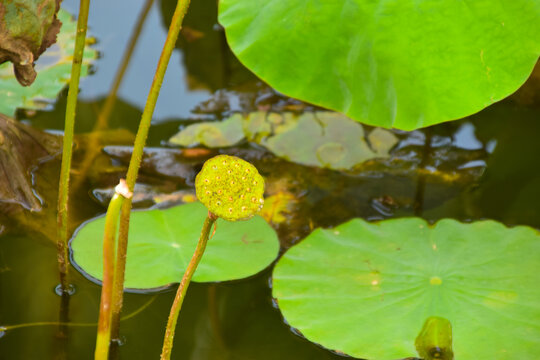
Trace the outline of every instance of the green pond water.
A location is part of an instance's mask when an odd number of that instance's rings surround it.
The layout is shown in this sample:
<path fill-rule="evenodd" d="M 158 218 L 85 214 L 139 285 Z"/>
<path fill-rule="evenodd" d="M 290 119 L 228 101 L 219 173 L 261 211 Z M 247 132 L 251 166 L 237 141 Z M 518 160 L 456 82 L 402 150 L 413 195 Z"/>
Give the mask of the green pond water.
<path fill-rule="evenodd" d="M 297 199 L 283 222 L 274 225 L 279 235 L 283 251 L 299 241 L 317 227 L 333 227 L 354 217 L 373 220 L 416 215 L 431 221 L 447 217 L 465 221 L 490 218 L 511 225 L 528 225 L 540 229 L 540 101 L 524 90 L 468 118 L 409 133 L 396 132 L 400 142 L 389 160 L 348 172 L 340 172 L 294 164 L 278 158 L 260 147 L 245 142 L 224 152 L 244 157 L 255 164 L 267 179 L 269 191 L 276 193 L 284 189 Z M 94 350 L 100 291 L 100 287 L 73 268 L 70 276 L 76 290 L 69 303 L 69 322 L 61 335 L 58 325 L 60 298 L 55 292 L 58 281 L 55 243 L 55 195 L 58 180 L 59 160 L 53 160 L 41 165 L 35 174 L 36 191 L 45 200 L 41 214 L 26 216 L 0 215 L 0 359 L 92 359 Z M 235 111 L 304 109 L 301 104 L 275 93 L 262 84 L 236 60 L 228 48 L 223 33 L 216 25 L 215 0 L 194 1 L 185 22 L 186 30 L 171 60 L 157 106 L 148 145 L 163 148 L 163 157 L 168 157 L 166 141 L 183 125 L 202 119 L 219 119 Z M 307 341 L 285 323 L 271 296 L 271 267 L 250 278 L 226 283 L 191 285 L 180 316 L 172 358 L 179 359 L 337 359 L 342 357 Z M 76 132 L 83 135 L 92 129 L 143 1 L 125 0 L 116 2 L 92 1 L 89 23 L 91 34 L 97 38 L 101 58 L 95 62 L 94 75 L 82 80 Z M 126 129 L 135 133 L 175 2 L 162 0 L 153 5 L 122 87 L 109 124 L 110 129 Z M 165 326 L 176 287 L 150 294 L 130 293 L 125 296 L 119 355 L 120 359 L 158 359 L 160 354 Z M 126 154 L 113 149 L 99 157 L 89 176 L 83 179 L 74 174 L 74 183 L 80 181 L 71 198 L 72 230 L 89 218 L 105 213 L 108 191 L 125 172 Z M 144 167 L 139 181 L 156 193 L 193 192 L 193 175 L 189 172 L 168 173 L 157 159 L 154 164 Z M 47 110 L 33 112 L 18 111 L 17 118 L 38 128 L 54 131 L 63 129 L 66 90 Z M 100 145 L 129 145 L 132 138 L 103 136 Z M 73 13 L 77 11 L 77 0 L 65 0 L 62 6 Z M 201 159 L 185 162 L 193 172 L 199 171 Z M 194 29 L 205 34 L 199 41 L 193 41 Z M 525 87 L 538 90 L 538 81 L 531 80 Z M 152 205 L 151 200 L 141 200 L 137 207 Z M 76 152 L 74 157 L 76 169 L 82 155 Z"/>

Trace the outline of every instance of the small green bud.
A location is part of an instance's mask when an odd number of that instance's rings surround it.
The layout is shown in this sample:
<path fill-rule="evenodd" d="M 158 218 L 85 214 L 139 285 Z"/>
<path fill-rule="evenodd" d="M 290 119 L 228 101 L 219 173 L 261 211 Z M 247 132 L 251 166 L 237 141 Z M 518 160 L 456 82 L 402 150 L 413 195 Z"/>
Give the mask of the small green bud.
<path fill-rule="evenodd" d="M 454 359 L 454 356 L 452 348 L 452 329 L 451 324 L 447 319 L 439 317 L 429 317 L 425 322 L 423 327 L 416 340 L 415 344 L 418 354 L 425 360 L 433 360 L 437 359 L 444 360 L 450 360 Z"/>
<path fill-rule="evenodd" d="M 264 180 L 253 165 L 237 157 L 225 155 L 219 155 L 206 161 L 196 178 L 195 184 L 197 197 L 208 209 L 212 213 L 228 221 L 247 220 L 256 214 L 262 207 L 264 203 L 263 192 L 264 194 Z"/>

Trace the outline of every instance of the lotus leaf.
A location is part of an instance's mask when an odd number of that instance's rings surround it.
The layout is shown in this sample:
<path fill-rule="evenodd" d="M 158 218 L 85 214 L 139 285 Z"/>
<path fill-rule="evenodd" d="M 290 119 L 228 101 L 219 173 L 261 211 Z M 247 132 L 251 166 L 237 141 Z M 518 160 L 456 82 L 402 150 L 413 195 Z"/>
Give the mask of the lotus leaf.
<path fill-rule="evenodd" d="M 242 130 L 242 120 L 237 115 L 220 122 L 204 122 L 190 125 L 172 137 L 169 142 L 183 146 L 189 146 L 197 144 L 201 144 L 210 148 L 231 146 L 241 141 L 244 137 Z"/>
<path fill-rule="evenodd" d="M 389 152 L 396 144 L 398 140 L 392 132 L 379 128 L 372 131 L 369 136 L 373 150 L 367 145 L 363 126 L 338 113 L 328 112 L 305 113 L 298 115 L 288 112 L 282 114 L 262 112 L 254 112 L 245 117 L 240 114 L 236 114 L 221 122 L 210 122 L 190 125 L 171 138 L 169 142 L 183 146 L 190 146 L 201 144 L 212 147 L 234 146 L 246 137 L 250 141 L 263 145 L 276 155 L 290 161 L 310 166 L 324 167 L 339 170 L 349 169 L 367 160 L 375 158 L 387 157 Z"/>
<path fill-rule="evenodd" d="M 131 216 L 129 241 L 127 255 L 125 286 L 132 289 L 150 289 L 162 287 L 180 281 L 183 274 L 195 249 L 203 223 L 208 211 L 200 202 L 181 205 L 165 210 L 134 211 Z M 276 258 L 279 248 L 279 244 L 276 233 L 260 216 L 256 216 L 249 221 L 231 222 L 217 220 L 219 229 L 209 241 L 203 257 L 194 275 L 193 280 L 199 282 L 227 281 L 251 276 L 264 269 Z M 71 242 L 74 263 L 93 279 L 102 279 L 103 266 L 102 261 L 102 244 L 104 224 L 104 216 L 84 224 L 76 233 Z"/>
<path fill-rule="evenodd" d="M 531 73 L 540 53 L 540 3 L 536 0 L 481 0 L 469 1 L 437 0 L 380 1 L 358 0 L 316 1 L 306 0 L 288 1 L 278 0 L 221 0 L 219 6 L 219 21 L 225 28 L 228 42 L 240 61 L 262 79 L 280 92 L 324 107 L 339 111 L 358 121 L 372 125 L 410 130 L 464 117 L 504 98 L 518 89 Z"/>
<path fill-rule="evenodd" d="M 466 224 L 448 219 L 442 220 L 431 226 L 420 218 L 403 218 L 370 223 L 360 219 L 354 219 L 333 229 L 314 231 L 304 240 L 290 249 L 279 261 L 273 272 L 273 293 L 286 320 L 309 340 L 358 358 L 389 360 L 415 356 L 415 340 L 427 319 L 434 317 L 447 319 L 452 325 L 453 350 L 456 359 L 465 360 L 489 359 L 494 360 L 535 359 L 540 350 L 540 274 L 537 270 L 540 265 L 540 236 L 536 230 L 523 226 L 508 228 L 496 221 L 482 221 Z M 433 334 L 423 340 L 421 348 L 433 343 Z M 436 340 L 442 344 L 448 344 L 448 336 L 443 334 Z M 438 332 L 443 328 L 439 326 L 427 332 Z"/>

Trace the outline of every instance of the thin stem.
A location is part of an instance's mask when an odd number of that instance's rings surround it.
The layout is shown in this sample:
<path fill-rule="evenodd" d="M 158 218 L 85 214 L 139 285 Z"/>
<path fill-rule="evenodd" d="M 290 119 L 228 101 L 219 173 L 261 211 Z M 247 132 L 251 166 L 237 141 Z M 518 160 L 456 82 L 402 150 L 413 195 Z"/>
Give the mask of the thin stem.
<path fill-rule="evenodd" d="M 68 247 L 67 243 L 68 239 L 68 196 L 70 172 L 71 164 L 74 126 L 80 75 L 85 44 L 90 0 L 81 0 L 77 26 L 76 40 L 75 44 L 67 102 L 65 120 L 65 126 L 63 142 L 63 151 L 60 176 L 58 203 L 58 216 L 57 220 L 59 232 L 59 236 L 57 244 L 58 255 L 57 253 L 61 287 L 64 292 L 68 291 L 68 286 L 67 277 L 69 264 Z"/>
<path fill-rule="evenodd" d="M 420 171 L 418 177 L 417 182 L 417 186 L 413 208 L 415 216 L 421 216 L 423 211 L 425 198 L 426 179 L 426 175 L 424 172 Z M 421 163 L 419 165 L 418 169 L 421 170 L 425 170 L 429 162 L 431 157 L 432 147 L 432 138 L 433 136 L 431 128 L 426 128 L 425 133 L 425 141 L 423 150 Z"/>
<path fill-rule="evenodd" d="M 160 359 L 163 360 L 169 360 L 171 355 L 173 344 L 175 330 L 179 313 L 181 309 L 184 298 L 192 277 L 203 255 L 210 233 L 212 226 L 217 219 L 215 215 L 209 212 L 202 229 L 199 241 L 189 264 L 179 286 L 172 306 L 170 312 L 166 329 L 162 351 Z"/>
<path fill-rule="evenodd" d="M 118 90 L 122 81 L 131 59 L 134 50 L 148 14 L 155 0 L 147 0 L 138 18 L 133 32 L 131 36 L 127 47 L 123 55 L 121 63 L 118 69 L 109 93 L 103 106 L 98 115 L 96 123 L 90 136 L 90 142 L 84 157 L 79 168 L 79 175 L 74 184 L 74 189 L 77 189 L 85 178 L 88 171 L 95 157 L 99 154 L 101 150 L 98 146 L 99 132 L 107 128 L 109 119 L 115 104 Z"/>
<path fill-rule="evenodd" d="M 56 326 L 58 325 L 72 327 L 88 327 L 97 326 L 99 323 L 76 323 L 70 322 L 48 321 L 43 321 L 39 322 L 27 323 L 0 326 L 0 332 L 10 331 L 29 327 L 52 326 Z M 156 299 L 158 295 L 154 295 L 154 296 L 139 308 L 124 317 L 121 318 L 121 322 L 132 318 L 139 314 L 151 305 Z"/>
<path fill-rule="evenodd" d="M 141 162 L 144 148 L 152 118 L 153 113 L 170 57 L 175 46 L 184 16 L 191 0 L 178 0 L 165 43 L 159 60 L 154 78 L 152 83 L 136 137 L 133 151 L 127 175 L 127 184 L 130 191 L 133 192 Z M 126 258 L 130 215 L 132 201 L 128 198 L 122 205 L 120 220 L 117 253 L 117 257 L 115 267 L 115 276 L 113 290 L 113 301 L 111 327 L 112 325 L 112 337 L 116 339 L 119 335 L 119 321 L 122 305 Z"/>
<path fill-rule="evenodd" d="M 110 201 L 106 215 L 103 244 L 103 280 L 101 293 L 100 308 L 95 355 L 95 360 L 108 360 L 111 335 L 111 316 L 112 288 L 114 280 L 115 244 L 116 237 L 117 224 L 121 207 L 124 197 L 118 191 Z M 122 181 L 119 186 L 126 185 Z"/>
<path fill-rule="evenodd" d="M 224 339 L 219 317 L 219 308 L 217 298 L 217 284 L 211 284 L 208 289 L 208 306 L 210 321 L 210 326 L 215 339 L 216 339 L 218 347 L 223 355 L 223 358 L 226 359 L 229 357 L 228 350 Z"/>

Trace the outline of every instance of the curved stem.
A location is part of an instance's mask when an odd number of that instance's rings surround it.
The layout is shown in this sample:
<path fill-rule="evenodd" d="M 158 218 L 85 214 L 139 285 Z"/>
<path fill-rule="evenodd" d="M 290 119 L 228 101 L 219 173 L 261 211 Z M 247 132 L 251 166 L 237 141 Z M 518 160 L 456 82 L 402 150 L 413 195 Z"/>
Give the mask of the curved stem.
<path fill-rule="evenodd" d="M 170 312 L 166 329 L 162 351 L 160 359 L 163 360 L 169 360 L 171 355 L 173 344 L 175 330 L 179 313 L 188 287 L 192 277 L 203 255 L 210 233 L 212 226 L 217 219 L 215 215 L 209 212 L 203 226 L 198 244 L 179 286 L 172 306 Z"/>
<path fill-rule="evenodd" d="M 48 321 L 40 321 L 42 322 L 25 323 L 9 325 L 0 326 L 0 332 L 9 331 L 30 327 L 49 326 L 57 326 L 59 325 L 71 327 L 88 327 L 97 326 L 99 323 L 76 323 L 70 322 Z M 154 295 L 154 296 L 140 307 L 124 317 L 121 318 L 121 322 L 132 318 L 139 314 L 151 305 L 156 299 L 158 295 Z"/>
<path fill-rule="evenodd" d="M 158 64 L 141 119 L 138 131 L 136 137 L 133 151 L 127 175 L 127 184 L 130 191 L 133 192 L 141 162 L 144 148 L 151 122 L 152 116 L 170 57 L 175 46 L 181 27 L 182 22 L 190 2 L 190 0 L 178 0 L 176 7 L 162 52 Z M 131 200 L 127 198 L 122 205 L 119 229 L 119 233 L 113 290 L 112 317 L 111 323 L 112 329 L 112 337 L 117 338 L 119 334 L 118 326 L 119 322 L 123 299 L 123 292 L 129 225 L 131 206 Z"/>
<path fill-rule="evenodd" d="M 69 262 L 68 247 L 67 243 L 68 239 L 68 196 L 70 172 L 71 164 L 74 126 L 80 75 L 85 44 L 90 0 L 81 0 L 78 18 L 75 44 L 67 102 L 65 118 L 65 126 L 63 142 L 63 151 L 60 176 L 58 202 L 58 215 L 57 220 L 59 232 L 59 236 L 57 244 L 57 254 L 62 291 L 68 291 L 67 277 Z"/>
<path fill-rule="evenodd" d="M 115 242 L 116 238 L 117 224 L 121 206 L 125 198 L 117 192 L 110 201 L 106 215 L 103 244 L 103 280 L 101 292 L 100 308 L 95 355 L 95 360 L 108 360 L 111 335 L 111 315 L 112 289 L 114 278 Z"/>

